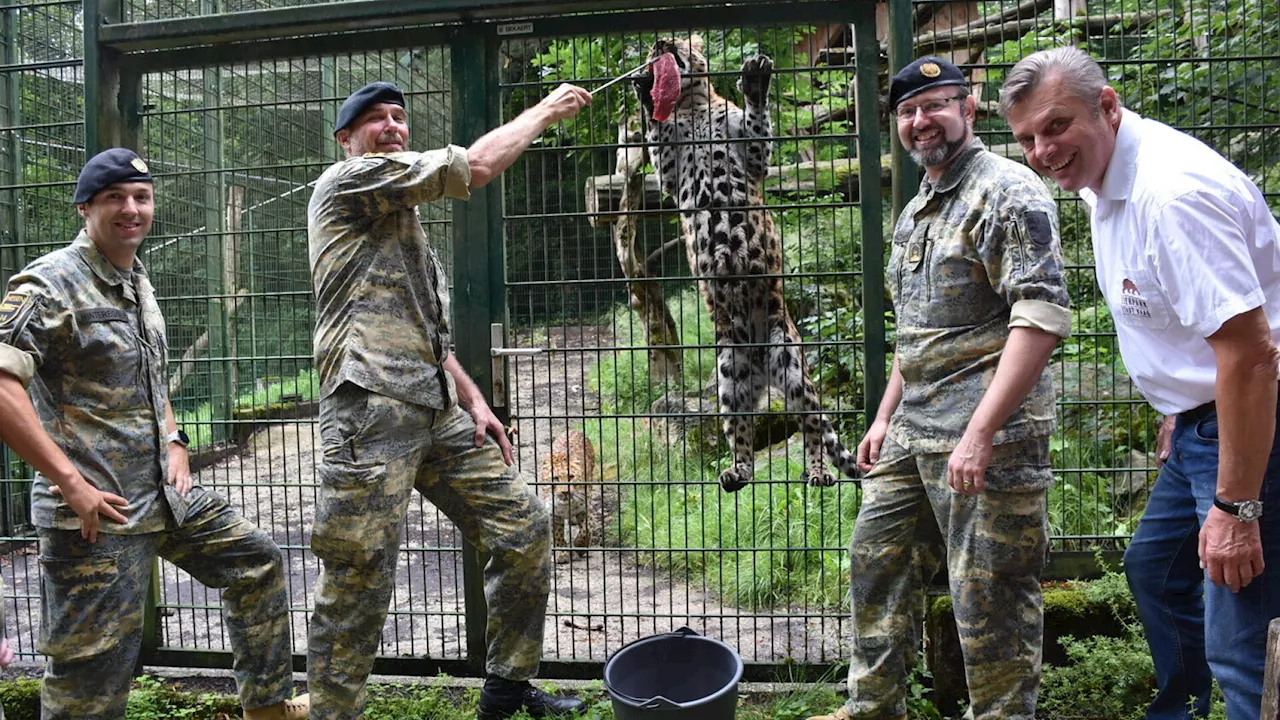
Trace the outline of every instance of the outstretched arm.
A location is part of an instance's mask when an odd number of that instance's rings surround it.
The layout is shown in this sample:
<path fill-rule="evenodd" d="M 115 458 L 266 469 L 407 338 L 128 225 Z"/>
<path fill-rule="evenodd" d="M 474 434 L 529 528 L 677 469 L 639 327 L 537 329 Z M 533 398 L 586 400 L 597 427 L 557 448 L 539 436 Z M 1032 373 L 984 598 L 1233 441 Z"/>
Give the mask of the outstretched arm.
<path fill-rule="evenodd" d="M 580 110 L 591 103 L 591 94 L 577 86 L 562 84 L 536 105 L 528 109 L 511 121 L 479 138 L 467 151 L 471 174 L 470 187 L 474 189 L 486 185 L 513 164 L 535 139 L 554 123 L 576 116 Z"/>

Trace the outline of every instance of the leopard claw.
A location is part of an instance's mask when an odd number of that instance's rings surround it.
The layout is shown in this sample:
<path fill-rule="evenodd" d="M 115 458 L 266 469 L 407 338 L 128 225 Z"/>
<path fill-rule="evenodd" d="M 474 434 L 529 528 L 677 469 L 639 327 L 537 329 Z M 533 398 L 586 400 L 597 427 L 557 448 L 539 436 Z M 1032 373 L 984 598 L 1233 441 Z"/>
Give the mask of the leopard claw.
<path fill-rule="evenodd" d="M 767 55 L 757 55 L 744 61 L 741 71 L 741 76 L 738 83 L 739 89 L 748 103 L 759 105 L 764 104 L 767 98 L 772 72 L 772 61 Z"/>
<path fill-rule="evenodd" d="M 808 485 L 812 487 L 830 487 L 836 484 L 835 476 L 823 468 L 822 470 L 808 474 L 806 478 Z"/>
<path fill-rule="evenodd" d="M 731 469 L 723 471 L 719 477 L 719 483 L 724 492 L 733 493 L 747 486 L 751 479 L 735 467 Z"/>

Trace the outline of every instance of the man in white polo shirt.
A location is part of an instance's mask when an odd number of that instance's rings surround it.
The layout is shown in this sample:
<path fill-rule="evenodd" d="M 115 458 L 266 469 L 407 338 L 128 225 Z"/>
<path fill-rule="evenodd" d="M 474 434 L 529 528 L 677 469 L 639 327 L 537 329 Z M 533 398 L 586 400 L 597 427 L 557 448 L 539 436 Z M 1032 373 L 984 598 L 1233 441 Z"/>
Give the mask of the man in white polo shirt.
<path fill-rule="evenodd" d="M 1096 61 L 1077 48 L 1067 47 L 1031 54 L 1008 71 L 999 106 L 1032 167 L 1083 199 L 1092 211 L 1092 235 L 1098 280 L 1114 318 L 1124 363 L 1139 390 L 1172 424 L 1167 457 L 1125 558 L 1125 569 L 1153 655 L 1159 689 L 1146 715 L 1153 720 L 1208 715 L 1211 680 L 1216 678 L 1225 695 L 1230 720 L 1259 717 L 1268 621 L 1280 614 L 1280 454 L 1276 454 L 1277 340 L 1280 334 L 1280 231 L 1257 187 L 1244 174 L 1200 141 L 1123 108 Z"/>

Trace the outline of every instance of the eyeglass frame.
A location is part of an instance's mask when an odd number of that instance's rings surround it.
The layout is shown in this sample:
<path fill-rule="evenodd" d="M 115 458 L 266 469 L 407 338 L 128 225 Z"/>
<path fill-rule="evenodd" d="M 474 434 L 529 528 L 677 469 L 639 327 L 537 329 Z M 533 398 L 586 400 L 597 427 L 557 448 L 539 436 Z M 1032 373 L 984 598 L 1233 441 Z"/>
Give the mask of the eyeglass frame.
<path fill-rule="evenodd" d="M 913 105 L 901 103 L 892 111 L 898 121 L 913 120 L 918 112 L 923 112 L 926 117 L 932 117 L 943 113 L 951 102 L 967 99 L 971 94 L 965 93 L 945 98 L 932 100 L 920 105 Z M 938 107 L 931 111 L 925 108 L 936 103 Z M 912 109 L 910 114 L 904 114 L 903 110 L 908 107 Z"/>

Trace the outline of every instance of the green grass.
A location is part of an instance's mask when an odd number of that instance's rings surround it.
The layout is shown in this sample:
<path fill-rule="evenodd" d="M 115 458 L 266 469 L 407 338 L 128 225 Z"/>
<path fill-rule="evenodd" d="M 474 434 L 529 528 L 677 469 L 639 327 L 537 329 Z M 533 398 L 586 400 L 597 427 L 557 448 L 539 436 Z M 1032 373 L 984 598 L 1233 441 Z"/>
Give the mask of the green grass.
<path fill-rule="evenodd" d="M 368 703 L 363 716 L 366 720 L 474 720 L 479 689 L 420 684 L 371 684 L 368 688 Z M 238 700 L 234 695 L 188 692 L 181 685 L 145 675 L 136 681 L 130 696 L 125 720 L 227 720 L 241 716 Z M 817 685 L 804 690 L 783 694 L 741 694 L 737 720 L 799 720 L 820 712 L 827 712 L 839 706 L 842 700 L 825 686 Z M 39 716 L 39 681 L 28 679 L 0 681 L 0 694 L 7 720 L 36 720 Z M 588 712 L 580 720 L 615 720 L 612 704 L 600 681 L 571 692 L 588 703 Z M 536 681 L 539 686 L 554 691 L 555 682 Z M 528 714 L 520 713 L 512 720 L 529 720 Z"/>
<path fill-rule="evenodd" d="M 843 607 L 847 594 L 849 560 L 846 548 L 858 497 L 848 485 L 841 490 L 810 488 L 800 482 L 804 466 L 803 451 L 797 442 L 785 450 L 779 446 L 757 453 L 755 483 L 732 495 L 720 491 L 717 473 L 730 462 L 721 440 L 718 419 L 704 423 L 683 443 L 670 447 L 654 435 L 645 419 L 615 416 L 647 413 L 654 400 L 673 390 L 696 392 L 707 385 L 714 371 L 714 352 L 711 348 L 684 352 L 683 377 L 666 385 L 650 386 L 646 353 L 625 349 L 644 344 L 638 328 L 620 322 L 614 332 L 619 350 L 592 369 L 588 381 L 602 399 L 602 420 L 587 420 L 583 429 L 598 447 L 602 464 L 613 467 L 623 490 L 619 515 L 610 522 L 613 540 L 640 550 L 639 561 L 706 584 L 727 603 L 758 609 L 800 602 L 815 607 Z M 686 345 L 711 344 L 712 328 L 696 291 L 690 290 L 668 301 Z"/>

